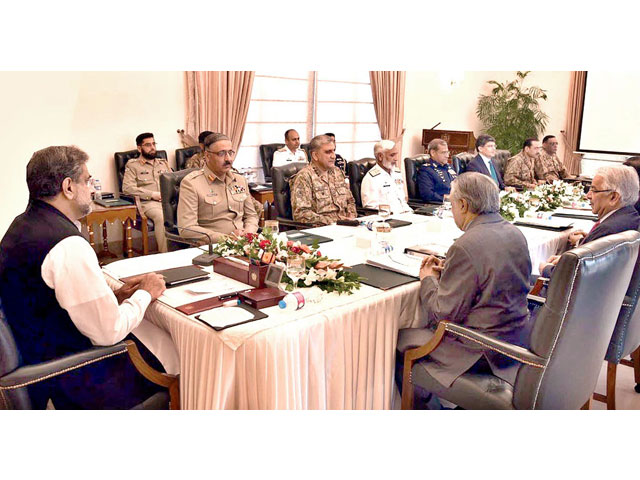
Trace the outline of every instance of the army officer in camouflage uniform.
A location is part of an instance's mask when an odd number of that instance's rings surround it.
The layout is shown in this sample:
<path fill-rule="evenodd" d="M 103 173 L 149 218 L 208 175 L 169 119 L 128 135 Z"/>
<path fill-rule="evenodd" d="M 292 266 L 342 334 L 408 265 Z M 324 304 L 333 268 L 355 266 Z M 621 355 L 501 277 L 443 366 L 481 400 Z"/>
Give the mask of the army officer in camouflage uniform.
<path fill-rule="evenodd" d="M 129 160 L 126 164 L 122 187 L 123 194 L 140 196 L 142 212 L 154 222 L 154 232 L 160 252 L 167 252 L 167 245 L 164 230 L 164 223 L 159 182 L 160 174 L 171 171 L 166 159 L 157 157 L 156 144 L 152 133 L 142 133 L 136 137 L 137 148 L 140 153 L 138 158 Z"/>
<path fill-rule="evenodd" d="M 522 150 L 514 156 L 508 159 L 504 175 L 504 183 L 509 186 L 522 187 L 529 189 L 534 189 L 537 185 L 545 183 L 545 180 L 537 178 L 534 167 L 539 155 L 541 146 L 539 140 L 535 138 L 530 138 L 524 141 Z"/>
<path fill-rule="evenodd" d="M 189 173 L 181 182 L 178 207 L 178 227 L 187 227 L 193 230 L 207 233 L 212 237 L 214 242 L 229 234 L 241 235 L 245 233 L 256 233 L 258 228 L 258 216 L 254 207 L 246 180 L 243 176 L 232 171 L 235 153 L 230 140 L 225 134 L 215 133 L 208 136 L 204 142 L 207 159 L 203 169 Z M 180 229 L 181 236 L 188 238 L 199 239 L 206 243 L 206 238 L 195 233 Z"/>
<path fill-rule="evenodd" d="M 291 199 L 294 221 L 302 222 L 317 225 L 326 225 L 334 223 L 340 219 L 355 219 L 357 215 L 355 201 L 349 188 L 345 181 L 345 176 L 335 165 L 335 145 L 330 137 L 322 134 L 313 138 L 310 143 L 311 164 L 302 169 L 290 180 L 291 186 Z"/>

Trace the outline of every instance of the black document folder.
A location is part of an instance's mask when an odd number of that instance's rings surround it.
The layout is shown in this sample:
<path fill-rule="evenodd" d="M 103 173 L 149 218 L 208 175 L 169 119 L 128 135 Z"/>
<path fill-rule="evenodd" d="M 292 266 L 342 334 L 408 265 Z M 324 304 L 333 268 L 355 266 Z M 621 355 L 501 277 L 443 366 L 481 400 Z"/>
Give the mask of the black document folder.
<path fill-rule="evenodd" d="M 289 240 L 294 241 L 299 241 L 304 244 L 311 246 L 317 241 L 318 244 L 324 243 L 332 241 L 332 239 L 327 237 L 322 236 L 296 230 L 293 230 L 285 232 Z"/>
<path fill-rule="evenodd" d="M 178 267 L 154 272 L 163 276 L 167 287 L 172 287 L 183 284 L 207 279 L 210 275 L 208 273 L 197 266 L 193 265 Z"/>
<path fill-rule="evenodd" d="M 361 283 L 385 290 L 409 283 L 417 281 L 419 280 L 414 277 L 394 272 L 367 264 L 360 264 L 350 267 L 350 270 L 360 275 L 360 279 Z"/>
<path fill-rule="evenodd" d="M 403 220 L 390 218 L 386 221 L 391 227 L 392 228 L 396 228 L 410 225 L 413 223 L 411 222 L 405 221 Z"/>

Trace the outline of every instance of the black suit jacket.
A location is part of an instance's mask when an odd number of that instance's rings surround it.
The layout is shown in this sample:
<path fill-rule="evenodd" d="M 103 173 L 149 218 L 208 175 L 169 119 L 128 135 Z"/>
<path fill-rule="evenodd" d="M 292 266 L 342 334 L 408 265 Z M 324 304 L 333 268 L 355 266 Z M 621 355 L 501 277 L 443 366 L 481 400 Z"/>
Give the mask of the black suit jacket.
<path fill-rule="evenodd" d="M 491 173 L 487 168 L 485 162 L 479 154 L 467 165 L 466 171 L 473 171 L 481 173 L 491 177 Z M 505 186 L 501 174 L 492 159 L 491 161 L 493 164 L 498 180 L 499 189 L 504 190 Z"/>

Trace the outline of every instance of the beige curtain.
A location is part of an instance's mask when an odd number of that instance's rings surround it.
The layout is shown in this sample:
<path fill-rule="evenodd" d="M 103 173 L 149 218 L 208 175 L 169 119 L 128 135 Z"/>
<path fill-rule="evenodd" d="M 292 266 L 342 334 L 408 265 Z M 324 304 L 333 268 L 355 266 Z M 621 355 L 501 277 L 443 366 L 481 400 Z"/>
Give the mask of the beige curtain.
<path fill-rule="evenodd" d="M 396 71 L 370 71 L 370 78 L 374 107 L 382 139 L 389 139 L 397 142 L 401 150 L 402 136 L 404 132 L 403 126 L 404 120 L 404 107 L 406 72 Z"/>
<path fill-rule="evenodd" d="M 570 173 L 576 175 L 580 174 L 580 170 L 581 156 L 573 153 L 577 148 L 577 143 L 584 98 L 583 94 L 586 81 L 586 71 L 573 71 L 571 77 L 570 91 L 567 109 L 567 121 L 564 134 L 565 145 L 564 148 L 564 162 L 565 166 Z"/>
<path fill-rule="evenodd" d="M 201 131 L 208 130 L 226 134 L 232 140 L 233 148 L 237 151 L 240 146 L 249 107 L 255 72 L 237 71 L 201 71 L 193 72 L 186 72 L 187 100 L 187 129 L 186 133 L 196 138 Z"/>

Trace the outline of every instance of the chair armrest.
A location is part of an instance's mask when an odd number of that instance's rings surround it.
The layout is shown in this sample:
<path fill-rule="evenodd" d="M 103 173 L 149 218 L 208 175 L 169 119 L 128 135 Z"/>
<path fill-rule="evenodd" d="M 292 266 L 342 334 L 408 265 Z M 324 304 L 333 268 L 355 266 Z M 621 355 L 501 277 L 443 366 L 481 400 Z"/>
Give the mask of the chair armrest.
<path fill-rule="evenodd" d="M 168 231 L 165 226 L 165 239 L 170 240 L 177 242 L 197 247 L 201 245 L 201 241 L 194 239 L 189 239 Z"/>
<path fill-rule="evenodd" d="M 539 295 L 540 292 L 544 286 L 548 285 L 549 281 L 549 278 L 543 277 L 538 277 L 533 287 L 530 292 L 530 295 L 534 295 L 535 296 Z"/>
<path fill-rule="evenodd" d="M 548 360 L 535 354 L 527 349 L 492 337 L 478 332 L 474 330 L 455 324 L 447 322 L 445 330 L 453 334 L 467 339 L 522 363 L 538 368 L 546 368 Z"/>
<path fill-rule="evenodd" d="M 6 375 L 0 379 L 0 389 L 7 390 L 20 388 L 43 381 L 79 368 L 98 362 L 107 358 L 127 352 L 127 346 L 125 342 L 120 342 L 112 346 L 100 347 L 96 347 L 60 358 L 34 365 L 25 366 L 21 367 Z"/>
<path fill-rule="evenodd" d="M 527 300 L 538 304 L 543 305 L 546 303 L 546 298 L 532 294 L 531 293 L 527 295 Z"/>

